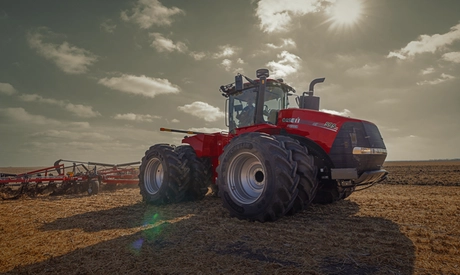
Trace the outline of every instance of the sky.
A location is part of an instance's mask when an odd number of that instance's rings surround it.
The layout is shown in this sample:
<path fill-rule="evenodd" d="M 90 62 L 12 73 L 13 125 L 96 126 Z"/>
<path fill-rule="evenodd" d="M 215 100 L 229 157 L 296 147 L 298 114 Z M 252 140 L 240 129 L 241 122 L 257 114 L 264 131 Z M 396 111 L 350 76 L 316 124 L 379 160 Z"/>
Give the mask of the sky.
<path fill-rule="evenodd" d="M 210 132 L 225 131 L 225 99 L 218 90 L 221 85 L 232 83 L 237 72 L 254 78 L 257 68 L 268 68 L 272 78 L 281 78 L 296 89 L 298 95 L 307 90 L 311 79 L 325 77 L 325 82 L 315 87 L 315 95 L 321 97 L 321 110 L 373 122 L 379 127 L 388 151 L 387 160 L 423 160 L 460 158 L 460 1 L 454 0 L 251 0 L 123 0 L 73 1 L 51 0 L 1 0 L 0 9 L 0 166 L 51 166 L 58 159 L 111 163 L 115 164 L 141 160 L 146 150 L 156 143 L 180 144 L 183 134 L 160 132 L 160 127 Z"/>

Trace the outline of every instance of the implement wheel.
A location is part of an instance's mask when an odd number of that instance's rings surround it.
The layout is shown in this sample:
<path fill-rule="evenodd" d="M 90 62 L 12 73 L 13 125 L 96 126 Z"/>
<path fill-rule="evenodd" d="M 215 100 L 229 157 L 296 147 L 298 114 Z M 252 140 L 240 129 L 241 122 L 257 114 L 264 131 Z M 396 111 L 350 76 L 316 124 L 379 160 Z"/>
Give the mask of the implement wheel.
<path fill-rule="evenodd" d="M 179 157 L 172 146 L 165 144 L 158 144 L 151 147 L 147 150 L 140 166 L 139 181 L 140 193 L 146 203 L 158 205 L 173 202 L 178 202 L 184 200 L 188 182 L 185 181 L 184 176 L 184 169 Z"/>
<path fill-rule="evenodd" d="M 88 186 L 87 192 L 89 196 L 94 195 L 95 195 L 99 193 L 99 188 L 100 186 L 98 181 L 94 179 L 93 179 L 89 181 Z"/>
<path fill-rule="evenodd" d="M 277 140 L 273 136 L 263 133 L 254 132 L 240 135 L 232 140 L 225 148 L 219 159 L 218 178 L 219 195 L 223 201 L 224 207 L 228 209 L 231 215 L 241 219 L 264 222 L 277 220 L 284 215 L 291 208 L 298 193 L 297 187 L 298 179 L 296 172 L 296 163 L 292 160 L 290 152 L 285 148 L 283 143 Z"/>

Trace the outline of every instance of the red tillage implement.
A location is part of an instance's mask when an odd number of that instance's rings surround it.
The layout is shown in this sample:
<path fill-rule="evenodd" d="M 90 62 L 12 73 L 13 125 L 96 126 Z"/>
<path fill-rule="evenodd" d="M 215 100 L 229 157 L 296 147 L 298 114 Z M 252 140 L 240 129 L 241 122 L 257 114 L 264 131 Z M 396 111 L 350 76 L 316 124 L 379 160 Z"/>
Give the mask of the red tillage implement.
<path fill-rule="evenodd" d="M 102 184 L 138 184 L 138 169 L 131 166 L 141 162 L 135 162 L 120 164 L 111 164 L 65 160 L 62 159 L 55 162 L 53 166 L 18 174 L 0 173 L 0 192 L 2 199 L 16 199 L 25 194 L 31 196 L 35 196 L 38 194 L 45 194 L 56 195 L 87 192 L 90 195 L 97 194 Z M 73 163 L 67 166 L 64 163 Z"/>
<path fill-rule="evenodd" d="M 132 162 L 130 163 L 118 164 L 114 165 L 110 164 L 97 164 L 101 166 L 105 166 L 105 168 L 99 169 L 97 170 L 98 178 L 99 182 L 105 184 L 133 184 L 138 185 L 139 181 L 138 177 L 139 171 L 138 167 L 133 167 L 133 165 L 137 165 L 141 162 Z"/>

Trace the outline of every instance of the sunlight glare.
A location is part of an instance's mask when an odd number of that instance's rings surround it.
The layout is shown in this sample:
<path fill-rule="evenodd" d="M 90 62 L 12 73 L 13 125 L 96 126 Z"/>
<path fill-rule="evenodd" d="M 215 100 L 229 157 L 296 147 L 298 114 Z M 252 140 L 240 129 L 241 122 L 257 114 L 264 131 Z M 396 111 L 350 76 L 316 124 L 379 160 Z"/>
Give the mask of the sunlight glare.
<path fill-rule="evenodd" d="M 355 24 L 360 20 L 362 13 L 362 4 L 361 0 L 337 0 L 334 4 L 329 10 L 330 18 L 328 21 L 332 21 L 331 27 L 333 28 L 346 27 L 351 26 Z"/>

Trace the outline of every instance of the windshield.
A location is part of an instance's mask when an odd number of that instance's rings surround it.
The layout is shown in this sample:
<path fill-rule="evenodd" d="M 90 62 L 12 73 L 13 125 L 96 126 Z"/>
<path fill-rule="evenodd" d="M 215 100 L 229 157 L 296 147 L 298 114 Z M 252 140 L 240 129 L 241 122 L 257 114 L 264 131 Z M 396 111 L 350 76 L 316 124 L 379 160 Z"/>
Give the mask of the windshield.
<path fill-rule="evenodd" d="M 257 91 L 258 87 L 251 87 L 246 89 L 242 92 L 236 95 L 230 96 L 229 101 L 229 122 L 230 132 L 236 128 L 253 125 L 255 120 L 255 105 L 257 101 Z M 287 98 L 287 94 L 279 83 L 275 82 L 268 82 L 265 91 L 263 113 L 263 117 L 266 123 L 276 124 L 276 117 L 279 110 L 287 108 L 288 103 Z"/>

